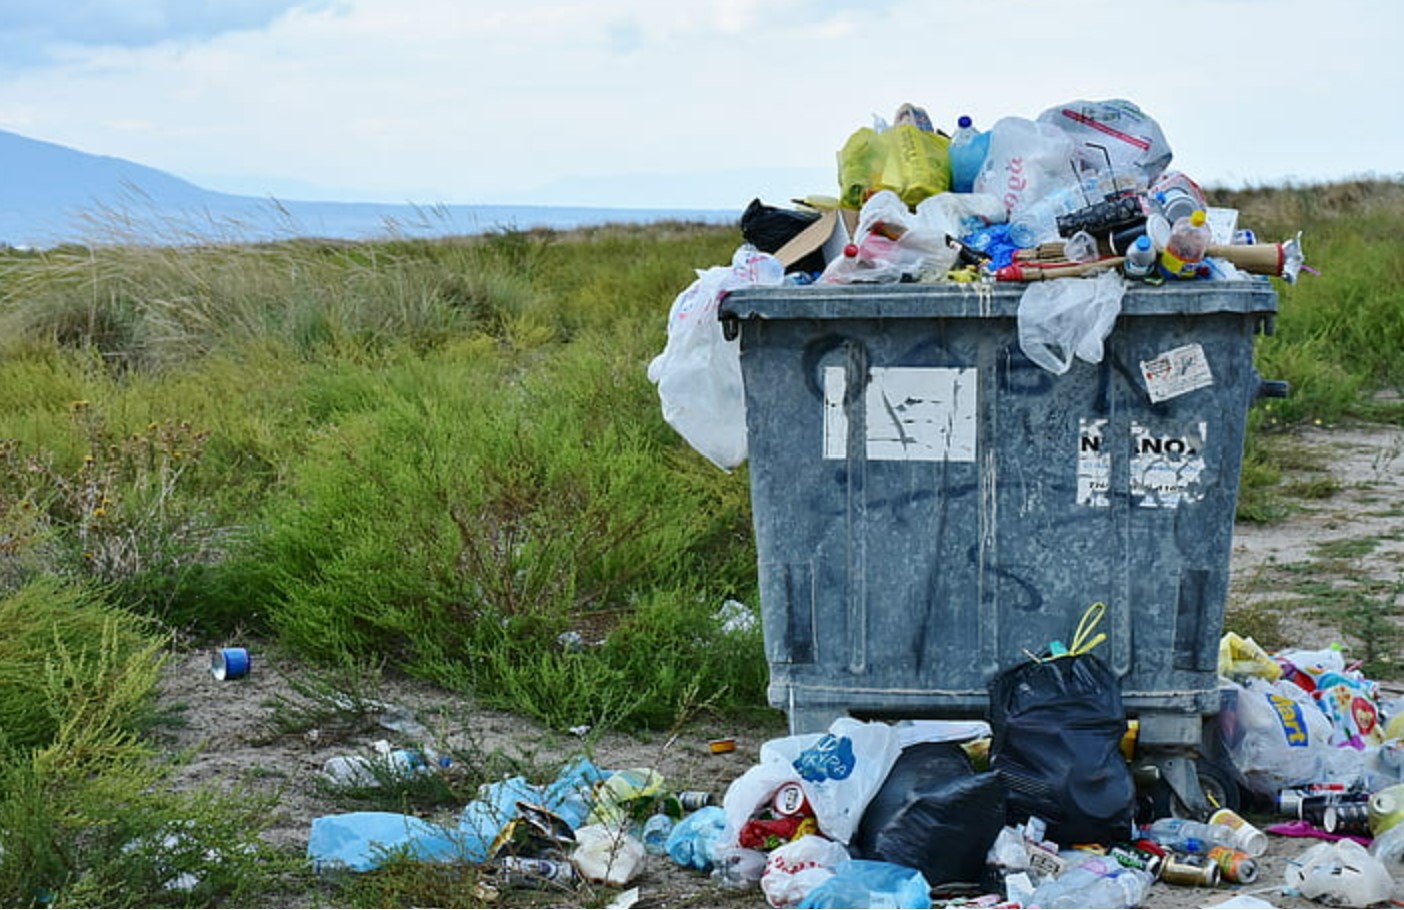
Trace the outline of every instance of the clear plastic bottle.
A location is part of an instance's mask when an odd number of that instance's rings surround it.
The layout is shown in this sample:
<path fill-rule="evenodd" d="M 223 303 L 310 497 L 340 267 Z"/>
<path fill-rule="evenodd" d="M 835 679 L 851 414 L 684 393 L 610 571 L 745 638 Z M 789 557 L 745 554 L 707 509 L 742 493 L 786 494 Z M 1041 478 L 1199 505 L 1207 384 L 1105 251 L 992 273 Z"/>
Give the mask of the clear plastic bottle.
<path fill-rule="evenodd" d="M 1207 223 L 1207 215 L 1203 209 L 1196 209 L 1190 216 L 1181 218 L 1174 222 L 1160 258 L 1159 271 L 1168 278 L 1187 279 L 1198 277 L 1202 263 L 1212 239 L 1212 233 Z"/>
<path fill-rule="evenodd" d="M 1228 825 L 1214 824 L 1179 818 L 1163 818 L 1155 821 L 1145 829 L 1146 836 L 1170 850 L 1190 853 L 1203 854 L 1213 847 L 1220 846 L 1235 847 L 1235 831 Z"/>
<path fill-rule="evenodd" d="M 1010 240 L 1020 248 L 1032 248 L 1043 242 L 1050 242 L 1059 239 L 1057 217 L 1079 210 L 1088 204 L 1084 186 L 1074 183 L 1069 183 L 1055 189 L 1011 213 L 1008 234 Z"/>
<path fill-rule="evenodd" d="M 1048 910 L 1059 908 L 1132 908 L 1141 906 L 1154 877 L 1146 871 L 1121 867 L 1114 863 L 1104 868 L 1098 863 L 1085 863 L 1066 870 L 1055 878 L 1045 880 L 1035 890 L 1030 904 Z"/>
<path fill-rule="evenodd" d="M 1127 250 L 1123 264 L 1123 272 L 1127 278 L 1145 279 L 1155 271 L 1158 255 L 1149 236 L 1142 234 Z"/>
<path fill-rule="evenodd" d="M 952 176 L 951 191 L 967 193 L 972 191 L 975 179 L 982 167 L 988 152 L 990 137 L 988 132 L 981 132 L 974 127 L 972 118 L 967 115 L 963 115 L 958 118 L 957 127 L 951 139 L 948 150 Z"/>
<path fill-rule="evenodd" d="M 345 755 L 332 757 L 323 764 L 322 774 L 334 784 L 353 787 L 375 787 L 387 780 L 407 779 L 413 775 L 428 771 L 429 767 L 423 754 L 415 750 L 395 749 L 390 751 L 380 750 L 378 755 Z"/>

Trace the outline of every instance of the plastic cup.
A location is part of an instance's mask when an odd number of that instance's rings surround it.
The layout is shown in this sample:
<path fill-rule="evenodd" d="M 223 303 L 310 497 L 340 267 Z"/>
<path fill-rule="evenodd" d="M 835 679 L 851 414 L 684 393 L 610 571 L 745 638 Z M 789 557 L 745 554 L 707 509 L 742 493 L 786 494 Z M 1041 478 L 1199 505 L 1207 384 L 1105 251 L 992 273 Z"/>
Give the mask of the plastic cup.
<path fill-rule="evenodd" d="M 242 678 L 248 674 L 251 662 L 250 657 L 246 649 L 238 647 L 217 648 L 213 653 L 211 660 L 211 672 L 214 679 L 222 681 Z"/>
<path fill-rule="evenodd" d="M 1262 856 L 1268 850 L 1268 839 L 1265 833 L 1248 822 L 1231 809 L 1223 808 L 1214 812 L 1210 817 L 1210 823 L 1222 825 L 1232 829 L 1236 846 L 1244 852 L 1254 857 Z"/>
<path fill-rule="evenodd" d="M 1075 262 L 1089 262 L 1098 258 L 1099 254 L 1097 242 L 1093 236 L 1085 231 L 1078 231 L 1066 240 L 1064 246 L 1064 256 L 1069 260 Z"/>

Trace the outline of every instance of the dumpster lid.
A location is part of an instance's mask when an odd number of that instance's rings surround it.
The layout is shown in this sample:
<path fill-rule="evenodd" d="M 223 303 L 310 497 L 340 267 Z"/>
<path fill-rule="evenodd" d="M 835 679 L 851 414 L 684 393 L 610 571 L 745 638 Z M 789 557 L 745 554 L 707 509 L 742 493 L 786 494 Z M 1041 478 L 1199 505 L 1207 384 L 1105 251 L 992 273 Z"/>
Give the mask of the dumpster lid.
<path fill-rule="evenodd" d="M 951 318 L 1016 317 L 1026 283 L 964 284 L 907 283 L 752 287 L 738 289 L 726 295 L 720 303 L 719 316 L 724 319 Z M 1129 287 L 1122 301 L 1121 315 L 1199 315 L 1217 313 L 1270 314 L 1277 312 L 1277 294 L 1269 279 L 1240 280 L 1193 280 L 1156 286 L 1136 285 Z"/>

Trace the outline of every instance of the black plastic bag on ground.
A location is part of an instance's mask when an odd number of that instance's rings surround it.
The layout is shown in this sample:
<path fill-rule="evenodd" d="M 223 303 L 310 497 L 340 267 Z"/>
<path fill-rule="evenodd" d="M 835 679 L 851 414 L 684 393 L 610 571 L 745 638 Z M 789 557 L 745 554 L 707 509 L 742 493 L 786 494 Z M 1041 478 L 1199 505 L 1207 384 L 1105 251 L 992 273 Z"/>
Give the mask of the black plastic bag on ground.
<path fill-rule="evenodd" d="M 1048 837 L 1061 845 L 1119 842 L 1131 836 L 1135 809 L 1135 783 L 1119 746 L 1127 728 L 1118 677 L 1095 655 L 1084 653 L 1022 663 L 998 673 L 990 682 L 991 768 L 1004 784 L 1008 823 L 1016 826 L 1035 815 L 1048 823 Z"/>
<path fill-rule="evenodd" d="M 917 743 L 904 748 L 876 794 L 870 799 L 850 847 L 859 858 L 895 863 L 920 870 L 930 885 L 981 882 L 988 851 L 1004 825 L 1006 814 L 1002 784 L 994 773 L 976 773 L 963 749 L 951 742 Z"/>

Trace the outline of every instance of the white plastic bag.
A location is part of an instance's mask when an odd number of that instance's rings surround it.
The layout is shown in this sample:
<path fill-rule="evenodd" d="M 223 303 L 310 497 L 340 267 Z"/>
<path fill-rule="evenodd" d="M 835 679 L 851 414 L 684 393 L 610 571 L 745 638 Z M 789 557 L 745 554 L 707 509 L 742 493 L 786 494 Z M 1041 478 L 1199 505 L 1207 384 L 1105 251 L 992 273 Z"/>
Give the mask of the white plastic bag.
<path fill-rule="evenodd" d="M 1220 716 L 1221 734 L 1232 762 L 1253 791 L 1266 794 L 1309 783 L 1337 779 L 1331 770 L 1334 757 L 1340 751 L 1329 745 L 1332 729 L 1330 721 L 1300 687 L 1284 680 L 1272 683 L 1250 676 L 1242 684 L 1222 679 L 1220 685 L 1226 696 Z"/>
<path fill-rule="evenodd" d="M 1287 887 L 1295 890 L 1308 899 L 1343 907 L 1368 907 L 1387 900 L 1392 894 L 1394 882 L 1384 864 L 1359 843 L 1348 839 L 1319 844 L 1302 853 L 1294 863 L 1290 863 L 1284 872 L 1284 881 Z"/>
<path fill-rule="evenodd" d="M 576 845 L 571 854 L 571 860 L 581 875 L 587 879 L 614 887 L 621 887 L 634 879 L 642 869 L 647 851 L 640 840 L 617 827 L 607 825 L 591 824 L 575 830 Z"/>
<path fill-rule="evenodd" d="M 804 835 L 771 851 L 759 884 L 771 907 L 793 907 L 799 905 L 812 889 L 834 875 L 835 867 L 850 858 L 847 850 L 840 844 L 816 835 Z"/>
<path fill-rule="evenodd" d="M 745 461 L 747 451 L 744 391 L 737 340 L 726 341 L 718 317 L 719 302 L 726 292 L 744 287 L 778 285 L 784 281 L 784 266 L 777 258 L 745 244 L 734 253 L 732 264 L 698 271 L 698 279 L 677 297 L 669 313 L 667 342 L 663 351 L 648 365 L 647 377 L 658 386 L 664 419 L 698 451 L 723 470 L 730 471 Z"/>
<path fill-rule="evenodd" d="M 1069 369 L 1075 356 L 1089 363 L 1098 363 L 1102 360 L 1104 340 L 1110 332 L 1120 311 L 1126 283 L 1117 270 L 1109 269 L 1088 277 L 1070 277 L 1030 283 L 1021 298 L 1017 314 L 1019 343 L 1024 354 L 1041 367 L 1061 376 Z"/>
<path fill-rule="evenodd" d="M 770 740 L 761 746 L 759 763 L 732 782 L 722 800 L 728 823 L 720 843 L 735 846 L 746 823 L 785 783 L 798 782 L 804 791 L 823 835 L 845 845 L 850 841 L 870 800 L 886 779 L 901 751 L 899 736 L 891 725 L 840 717 L 822 734 L 801 734 Z"/>
<path fill-rule="evenodd" d="M 819 283 L 896 283 L 908 278 L 915 280 L 939 280 L 954 264 L 958 253 L 946 241 L 945 232 L 932 231 L 910 212 L 906 204 L 891 190 L 881 190 L 870 197 L 861 208 L 853 239 L 843 255 L 831 260 L 819 278 Z"/>
<path fill-rule="evenodd" d="M 1053 125 L 1016 117 L 1003 117 L 992 126 L 989 150 L 984 164 L 974 183 L 973 192 L 998 197 L 1012 217 L 1025 207 L 1057 189 L 1077 183 L 1077 176 L 1073 169 L 1073 143 L 1065 132 Z"/>
<path fill-rule="evenodd" d="M 1073 142 L 1073 154 L 1081 170 L 1095 172 L 1102 178 L 1116 177 L 1119 182 L 1128 180 L 1141 187 L 1147 186 L 1165 170 L 1172 158 L 1172 152 L 1158 123 L 1130 101 L 1119 99 L 1098 101 L 1077 100 L 1049 108 L 1040 114 L 1036 121 L 1061 129 Z"/>
<path fill-rule="evenodd" d="M 1008 213 L 1001 200 L 994 196 L 974 193 L 952 193 L 948 192 L 929 197 L 917 204 L 914 215 L 914 224 L 919 229 L 936 236 L 948 235 L 957 238 L 964 236 L 974 228 L 1006 221 Z"/>

